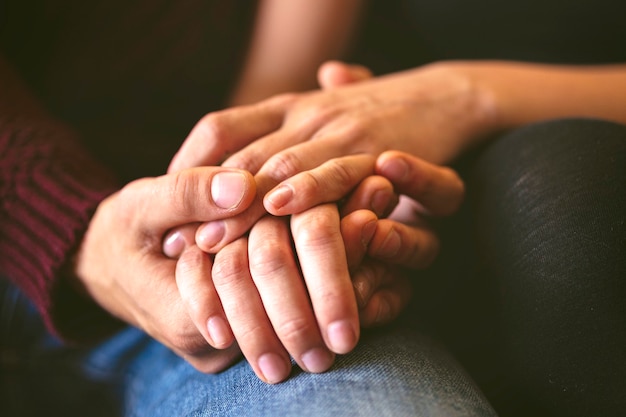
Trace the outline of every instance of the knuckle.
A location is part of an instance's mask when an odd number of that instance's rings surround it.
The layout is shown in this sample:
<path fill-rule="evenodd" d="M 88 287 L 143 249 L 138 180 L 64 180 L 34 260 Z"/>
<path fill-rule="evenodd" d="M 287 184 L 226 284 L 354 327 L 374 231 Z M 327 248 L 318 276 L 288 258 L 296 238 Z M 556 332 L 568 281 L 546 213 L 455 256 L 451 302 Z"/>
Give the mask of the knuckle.
<path fill-rule="evenodd" d="M 302 173 L 302 178 L 304 182 L 306 188 L 310 189 L 311 191 L 315 191 L 319 190 L 322 186 L 320 179 L 318 179 L 317 175 L 316 175 L 310 171 L 306 171 Z"/>
<path fill-rule="evenodd" d="M 332 175 L 332 180 L 330 184 L 335 184 L 340 185 L 347 184 L 351 184 L 355 183 L 358 177 L 358 173 L 356 169 L 347 164 L 342 164 L 338 159 L 334 159 L 324 164 L 329 168 Z"/>
<path fill-rule="evenodd" d="M 265 103 L 270 106 L 276 106 L 280 108 L 284 108 L 286 106 L 290 106 L 297 102 L 301 94 L 290 92 L 278 94 L 266 100 Z"/>
<path fill-rule="evenodd" d="M 255 277 L 271 277 L 277 275 L 288 265 L 288 261 L 291 254 L 289 249 L 277 244 L 274 240 L 266 240 L 250 249 L 249 260 L 250 269 Z"/>
<path fill-rule="evenodd" d="M 177 263 L 176 269 L 177 277 L 179 273 L 183 274 L 192 273 L 200 268 L 204 265 L 205 259 L 206 254 L 199 250 L 193 250 L 190 249 L 183 251 Z"/>
<path fill-rule="evenodd" d="M 317 326 L 314 322 L 303 317 L 298 317 L 283 321 L 275 326 L 275 330 L 279 338 L 280 338 L 284 345 L 291 346 L 300 343 L 304 340 L 307 340 L 311 338 L 311 334 L 319 333 L 319 330 Z"/>
<path fill-rule="evenodd" d="M 255 152 L 251 152 L 242 151 L 234 154 L 228 157 L 222 164 L 222 166 L 232 168 L 244 169 L 254 173 L 258 170 L 262 162 L 259 159 Z"/>
<path fill-rule="evenodd" d="M 199 121 L 195 128 L 197 136 L 204 140 L 215 141 L 218 143 L 222 143 L 222 139 L 226 138 L 228 131 L 228 126 L 223 117 L 221 112 L 214 112 L 206 115 Z"/>
<path fill-rule="evenodd" d="M 279 182 L 284 180 L 294 175 L 302 170 L 304 165 L 301 159 L 293 152 L 288 150 L 276 154 L 268 160 L 264 169 L 267 173 L 274 181 Z"/>
<path fill-rule="evenodd" d="M 334 220 L 330 216 L 325 213 L 318 212 L 313 216 L 307 216 L 306 220 L 302 224 L 298 224 L 296 233 L 299 246 L 309 249 L 325 245 L 328 243 L 329 236 L 334 236 L 339 233 Z"/>
<path fill-rule="evenodd" d="M 239 281 L 242 276 L 248 272 L 248 261 L 247 257 L 239 256 L 235 253 L 229 251 L 225 252 L 223 250 L 216 255 L 212 271 L 212 276 L 216 289 L 227 287 Z"/>
<path fill-rule="evenodd" d="M 200 176 L 192 174 L 189 170 L 174 173 L 169 192 L 171 210 L 179 216 L 188 217 L 194 213 L 194 201 L 199 198 L 204 199 L 209 197 L 205 195 L 207 190 L 202 185 Z"/>
<path fill-rule="evenodd" d="M 341 130 L 341 134 L 344 139 L 351 144 L 357 142 L 368 144 L 372 141 L 367 140 L 370 135 L 371 135 L 372 129 L 370 125 L 370 122 L 360 117 L 354 116 L 348 116 L 344 122 Z"/>

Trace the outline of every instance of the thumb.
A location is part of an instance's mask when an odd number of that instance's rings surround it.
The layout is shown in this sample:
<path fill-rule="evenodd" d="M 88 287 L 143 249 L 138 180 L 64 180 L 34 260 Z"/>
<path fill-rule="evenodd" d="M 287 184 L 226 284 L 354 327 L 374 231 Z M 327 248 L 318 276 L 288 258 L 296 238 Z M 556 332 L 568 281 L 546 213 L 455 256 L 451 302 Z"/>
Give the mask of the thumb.
<path fill-rule="evenodd" d="M 154 178 L 145 178 L 132 182 L 122 189 L 119 195 L 119 209 L 137 219 L 141 219 L 142 226 L 154 232 L 162 233 L 171 228 L 184 224 L 224 219 L 242 212 L 253 202 L 256 192 L 256 187 L 253 176 L 248 171 L 216 167 L 198 167 L 184 170 Z"/>

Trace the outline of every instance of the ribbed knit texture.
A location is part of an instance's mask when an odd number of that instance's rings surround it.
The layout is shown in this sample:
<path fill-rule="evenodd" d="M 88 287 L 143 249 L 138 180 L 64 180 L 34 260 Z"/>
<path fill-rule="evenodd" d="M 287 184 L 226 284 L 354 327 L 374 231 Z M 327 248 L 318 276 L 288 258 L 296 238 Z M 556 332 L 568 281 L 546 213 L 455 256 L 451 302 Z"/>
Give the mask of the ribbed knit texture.
<path fill-rule="evenodd" d="M 159 0 L 124 2 L 120 0 L 95 0 L 91 2 L 76 0 L 6 0 L 0 11 L 0 51 L 18 75 L 0 62 L 0 279 L 8 278 L 17 284 L 36 305 L 50 329 L 65 340 L 86 340 L 106 332 L 108 325 L 116 323 L 94 304 L 67 285 L 71 260 L 99 202 L 122 184 L 137 177 L 163 174 L 172 156 L 196 121 L 215 106 L 233 78 L 242 42 L 248 37 L 237 25 L 248 26 L 247 18 L 254 10 L 255 1 L 192 0 L 177 2 Z"/>
<path fill-rule="evenodd" d="M 83 314 L 91 315 L 98 310 L 87 302 L 81 302 L 79 294 L 69 294 L 70 288 L 64 288 L 63 305 L 55 304 L 54 297 L 61 291 L 62 269 L 76 249 L 94 211 L 100 201 L 117 188 L 111 176 L 83 152 L 77 151 L 69 130 L 60 124 L 49 121 L 26 119 L 0 119 L 0 271 L 17 284 L 39 308 L 47 325 L 65 339 L 76 340 L 83 339 L 73 322 L 84 320 Z M 69 311 L 74 311 L 78 316 L 70 317 Z"/>

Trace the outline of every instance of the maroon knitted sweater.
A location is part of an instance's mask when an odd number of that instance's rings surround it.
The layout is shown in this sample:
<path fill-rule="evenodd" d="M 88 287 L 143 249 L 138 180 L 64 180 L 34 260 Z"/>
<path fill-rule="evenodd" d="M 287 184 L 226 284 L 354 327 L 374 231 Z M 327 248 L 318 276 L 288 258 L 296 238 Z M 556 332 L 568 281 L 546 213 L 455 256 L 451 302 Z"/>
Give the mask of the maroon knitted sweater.
<path fill-rule="evenodd" d="M 17 284 L 38 308 L 49 328 L 65 340 L 84 340 L 103 334 L 114 321 L 94 304 L 75 293 L 65 283 L 64 274 L 70 273 L 69 263 L 99 202 L 125 182 L 138 177 L 164 173 L 169 160 L 195 122 L 205 113 L 219 106 L 236 70 L 253 11 L 250 2 L 230 2 L 196 0 L 181 2 L 158 0 L 127 2 L 111 0 L 86 2 L 75 0 L 7 0 L 0 11 L 0 279 L 8 279 Z"/>

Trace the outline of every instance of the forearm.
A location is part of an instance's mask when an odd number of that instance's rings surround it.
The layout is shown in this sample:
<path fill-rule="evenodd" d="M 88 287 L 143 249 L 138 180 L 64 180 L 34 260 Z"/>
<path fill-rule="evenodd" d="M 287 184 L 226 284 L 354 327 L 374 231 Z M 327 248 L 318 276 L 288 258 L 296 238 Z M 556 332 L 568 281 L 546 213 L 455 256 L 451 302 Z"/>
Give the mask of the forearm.
<path fill-rule="evenodd" d="M 231 104 L 236 105 L 247 104 L 282 92 L 301 91 L 315 87 L 316 70 L 324 61 L 341 57 L 347 50 L 359 20 L 365 0 L 312 0 L 263 0 L 260 4 L 249 52 L 240 80 L 231 100 Z"/>
<path fill-rule="evenodd" d="M 459 62 L 450 64 L 452 68 L 456 68 L 468 75 L 482 96 L 482 101 L 485 105 L 485 111 L 491 114 L 481 120 L 489 122 L 482 129 L 488 133 L 514 128 L 526 124 L 555 118 L 574 117 L 600 118 L 622 123 L 626 123 L 626 65 L 568 66 L 520 63 L 512 62 L 477 62 L 469 63 Z"/>

